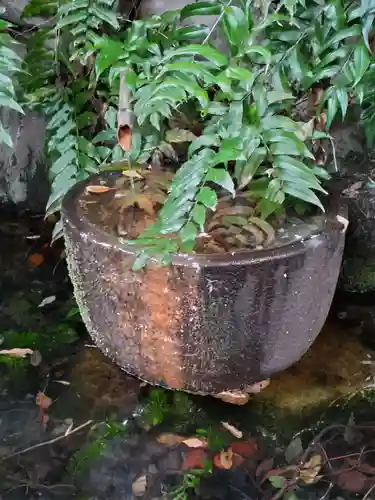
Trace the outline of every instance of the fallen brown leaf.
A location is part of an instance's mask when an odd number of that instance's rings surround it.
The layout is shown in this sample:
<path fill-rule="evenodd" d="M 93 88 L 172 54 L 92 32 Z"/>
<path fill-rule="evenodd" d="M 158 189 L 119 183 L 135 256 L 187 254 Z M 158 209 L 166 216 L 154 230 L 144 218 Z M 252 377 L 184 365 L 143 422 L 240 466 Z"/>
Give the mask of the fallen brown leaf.
<path fill-rule="evenodd" d="M 314 482 L 322 467 L 322 459 L 321 455 L 313 455 L 308 462 L 305 463 L 299 474 L 299 478 L 306 484 L 311 484 Z"/>
<path fill-rule="evenodd" d="M 245 460 L 245 458 L 240 455 L 233 453 L 232 458 L 232 463 L 233 467 L 236 467 L 241 465 Z"/>
<path fill-rule="evenodd" d="M 225 402 L 232 404 L 239 405 L 245 405 L 249 400 L 249 396 L 247 393 L 240 391 L 224 391 L 214 396 L 219 399 L 220 399 Z"/>
<path fill-rule="evenodd" d="M 246 458 L 249 458 L 254 456 L 258 454 L 259 450 L 256 440 L 252 439 L 250 440 L 242 441 L 238 441 L 231 443 L 231 448 L 233 452 L 242 456 Z"/>
<path fill-rule="evenodd" d="M 42 391 L 38 392 L 35 401 L 36 405 L 45 410 L 46 409 L 48 409 L 52 404 L 52 399 L 45 395 Z"/>
<path fill-rule="evenodd" d="M 39 351 L 37 349 L 30 354 L 30 364 L 33 366 L 39 366 L 42 361 L 42 357 Z"/>
<path fill-rule="evenodd" d="M 258 466 L 255 474 L 257 478 L 258 478 L 264 475 L 269 472 L 272 468 L 274 464 L 274 458 L 272 457 L 273 458 L 266 459 L 261 462 Z"/>
<path fill-rule="evenodd" d="M 245 388 L 245 391 L 250 394 L 253 394 L 261 392 L 263 390 L 270 385 L 270 379 L 266 379 L 266 380 L 261 381 L 251 385 L 247 385 Z"/>
<path fill-rule="evenodd" d="M 41 265 L 44 261 L 44 257 L 42 254 L 38 253 L 34 253 L 34 254 L 29 255 L 28 260 L 29 265 L 33 267 L 37 267 Z"/>
<path fill-rule="evenodd" d="M 175 446 L 180 444 L 184 442 L 187 438 L 185 437 L 170 433 L 165 433 L 160 435 L 156 438 L 159 443 L 169 446 Z"/>
<path fill-rule="evenodd" d="M 338 486 L 347 492 L 354 493 L 361 493 L 364 489 L 366 481 L 366 476 L 357 470 L 344 470 L 343 472 L 337 471 L 339 472 L 336 479 L 336 482 Z"/>
<path fill-rule="evenodd" d="M 207 439 L 203 438 L 193 437 L 183 440 L 182 443 L 185 444 L 187 447 L 192 448 L 207 448 L 208 446 L 208 444 Z"/>
<path fill-rule="evenodd" d="M 138 477 L 132 484 L 132 492 L 135 497 L 140 497 L 144 495 L 146 491 L 147 487 L 147 479 L 145 475 Z"/>
<path fill-rule="evenodd" d="M 218 468 L 219 469 L 223 469 L 228 470 L 232 468 L 233 464 L 233 452 L 231 448 L 230 447 L 227 451 L 223 450 L 218 454 L 214 456 L 213 462 L 214 466 Z"/>
<path fill-rule="evenodd" d="M 32 355 L 34 351 L 28 348 L 12 348 L 14 349 L 6 350 L 0 350 L 0 355 L 5 355 L 13 357 L 24 358 L 28 355 Z"/>
<path fill-rule="evenodd" d="M 92 194 L 99 194 L 106 193 L 110 191 L 114 190 L 114 188 L 102 185 L 90 185 L 86 187 L 86 192 Z"/>
<path fill-rule="evenodd" d="M 143 179 L 143 177 L 138 171 L 133 169 L 128 169 L 130 170 L 123 170 L 121 174 L 129 178 L 136 179 Z"/>
<path fill-rule="evenodd" d="M 201 448 L 197 448 L 195 449 L 189 449 L 185 456 L 182 466 L 182 470 L 201 469 L 205 468 L 205 463 L 208 457 L 206 451 Z"/>
<path fill-rule="evenodd" d="M 221 423 L 224 428 L 235 437 L 239 439 L 241 439 L 243 436 L 243 432 L 238 429 L 232 425 L 227 422 L 222 421 Z"/>

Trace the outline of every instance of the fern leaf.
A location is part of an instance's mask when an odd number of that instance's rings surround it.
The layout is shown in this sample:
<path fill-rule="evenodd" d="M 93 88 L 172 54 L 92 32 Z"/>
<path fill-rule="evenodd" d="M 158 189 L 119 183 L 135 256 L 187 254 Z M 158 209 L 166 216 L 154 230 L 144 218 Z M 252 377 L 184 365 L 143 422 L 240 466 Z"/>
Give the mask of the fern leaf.
<path fill-rule="evenodd" d="M 11 24 L 1 19 L 0 30 L 0 106 L 6 108 L 11 109 L 19 113 L 24 114 L 24 111 L 17 101 L 15 89 L 14 81 L 20 71 L 22 60 L 16 52 L 15 47 L 17 44 L 8 33 L 4 32 Z M 0 122 L 0 143 L 5 143 L 8 147 L 13 147 L 13 141 L 9 134 L 6 130 L 3 123 Z"/>

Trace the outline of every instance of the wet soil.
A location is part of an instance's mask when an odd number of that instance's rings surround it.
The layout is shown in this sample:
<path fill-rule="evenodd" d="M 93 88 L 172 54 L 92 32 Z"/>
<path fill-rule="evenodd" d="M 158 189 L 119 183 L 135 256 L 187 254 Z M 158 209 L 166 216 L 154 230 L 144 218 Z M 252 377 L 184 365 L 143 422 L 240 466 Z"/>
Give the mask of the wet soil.
<path fill-rule="evenodd" d="M 342 425 L 352 430 L 350 443 L 341 428 L 323 437 L 321 443 L 332 461 L 326 463 L 320 472 L 323 478 L 316 486 L 303 483 L 294 492 L 298 498 L 322 498 L 331 481 L 332 467 L 350 468 L 360 473 L 356 480 L 363 486 L 353 493 L 353 479 L 346 476 L 333 486 L 326 499 L 351 498 L 353 494 L 365 495 L 372 486 L 374 476 L 371 447 L 375 437 L 373 429 L 359 430 L 353 425 L 373 420 L 375 401 L 374 390 L 374 352 L 362 338 L 357 327 L 333 315 L 308 353 L 292 368 L 276 377 L 265 390 L 254 396 L 248 405 L 241 407 L 232 406 L 211 398 L 202 398 L 150 388 L 121 371 L 94 347 L 76 313 L 61 246 L 49 247 L 51 227 L 41 219 L 7 215 L 0 219 L 0 295 L 1 349 L 26 348 L 40 352 L 39 362 L 32 364 L 31 357 L 0 362 L 0 500 L 37 499 L 87 499 L 120 500 L 138 498 L 153 500 L 162 498 L 237 499 L 271 499 L 279 490 L 263 477 L 271 469 L 284 470 L 287 446 L 301 430 L 303 451 L 307 449 L 309 440 L 328 424 Z M 203 473 L 203 480 L 190 470 L 208 470 L 213 459 L 217 465 L 221 449 L 227 450 L 230 445 L 238 462 L 228 469 L 213 466 L 213 473 Z M 160 442 L 160 436 L 166 433 L 186 437 L 197 436 L 210 444 L 196 449 L 179 442 L 171 445 Z M 336 461 L 337 457 L 350 454 L 361 458 L 361 469 L 346 460 Z M 240 440 L 223 428 L 221 422 L 228 422 L 244 435 Z M 323 452 L 315 446 L 307 458 Z M 39 391 L 45 396 L 43 405 L 36 398 Z M 239 445 L 244 440 L 253 442 L 250 454 L 248 445 Z M 364 467 L 361 453 L 369 456 Z"/>

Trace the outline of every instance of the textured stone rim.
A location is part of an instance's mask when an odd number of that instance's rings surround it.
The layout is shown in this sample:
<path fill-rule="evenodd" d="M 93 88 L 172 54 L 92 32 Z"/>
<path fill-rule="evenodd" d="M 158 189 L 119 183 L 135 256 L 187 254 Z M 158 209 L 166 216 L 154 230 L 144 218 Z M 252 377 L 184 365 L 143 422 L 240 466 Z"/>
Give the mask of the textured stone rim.
<path fill-rule="evenodd" d="M 172 254 L 172 264 L 190 267 L 209 267 L 213 266 L 218 267 L 251 262 L 254 263 L 277 259 L 305 253 L 308 246 L 314 246 L 314 240 L 316 236 L 295 242 L 288 243 L 269 249 L 252 250 L 221 254 Z M 130 256 L 135 254 L 139 247 L 123 243 L 115 236 L 103 230 L 88 219 L 79 206 L 78 201 L 85 188 L 101 179 L 102 175 L 91 175 L 88 179 L 78 183 L 70 189 L 63 199 L 62 204 L 62 211 L 63 215 L 77 231 L 86 236 L 97 244 L 105 246 L 110 246 L 125 253 Z M 337 194 L 328 195 L 326 214 L 327 220 L 325 227 L 318 235 L 322 236 L 336 232 L 345 232 L 344 225 L 337 220 L 337 215 L 347 219 L 347 205 L 344 199 Z M 108 172 L 108 176 L 119 174 L 115 172 Z"/>

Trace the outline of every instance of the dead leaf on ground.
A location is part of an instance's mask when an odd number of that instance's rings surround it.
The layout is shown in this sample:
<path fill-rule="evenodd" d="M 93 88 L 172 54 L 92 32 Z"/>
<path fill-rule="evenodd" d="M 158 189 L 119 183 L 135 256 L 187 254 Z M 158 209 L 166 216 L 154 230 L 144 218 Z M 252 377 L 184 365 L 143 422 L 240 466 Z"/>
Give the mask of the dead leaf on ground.
<path fill-rule="evenodd" d="M 52 399 L 45 395 L 42 391 L 38 392 L 35 401 L 36 405 L 45 410 L 46 409 L 48 409 L 52 404 Z"/>
<path fill-rule="evenodd" d="M 184 444 L 188 447 L 191 448 L 207 448 L 208 446 L 208 440 L 204 438 L 192 437 L 184 440 L 181 442 Z"/>
<path fill-rule="evenodd" d="M 222 400 L 223 401 L 232 404 L 239 405 L 241 406 L 246 404 L 249 400 L 249 396 L 247 393 L 240 391 L 225 391 L 213 396 L 215 397 Z"/>
<path fill-rule="evenodd" d="M 242 456 L 246 458 L 249 458 L 254 456 L 258 454 L 259 450 L 257 443 L 255 439 L 249 439 L 251 440 L 238 441 L 231 443 L 231 448 L 233 452 Z"/>
<path fill-rule="evenodd" d="M 42 356 L 41 354 L 37 349 L 30 354 L 30 364 L 33 366 L 39 366 L 42 361 Z"/>
<path fill-rule="evenodd" d="M 375 476 L 375 466 L 373 466 L 367 463 L 361 462 L 357 459 L 346 458 L 348 459 L 344 460 L 348 463 L 349 467 L 351 467 L 355 468 L 361 472 L 366 474 L 368 475 Z"/>
<path fill-rule="evenodd" d="M 180 444 L 184 442 L 187 438 L 184 436 L 182 436 L 170 433 L 165 433 L 160 435 L 156 438 L 159 443 L 169 446 L 175 446 Z"/>
<path fill-rule="evenodd" d="M 271 458 L 263 460 L 258 466 L 255 474 L 257 478 L 261 477 L 262 476 L 271 470 L 274 464 L 274 459 L 272 456 Z"/>
<path fill-rule="evenodd" d="M 241 439 L 243 436 L 243 432 L 238 429 L 234 426 L 230 424 L 227 422 L 222 421 L 221 423 L 224 428 L 235 437 L 239 439 Z"/>
<path fill-rule="evenodd" d="M 51 296 L 45 297 L 38 306 L 38 308 L 41 308 L 54 302 L 55 302 L 56 298 L 57 297 L 53 295 Z"/>
<path fill-rule="evenodd" d="M 86 192 L 90 194 L 100 194 L 109 192 L 114 190 L 114 188 L 102 185 L 90 185 L 86 187 Z"/>
<path fill-rule="evenodd" d="M 132 484 L 132 492 L 135 497 L 140 497 L 144 495 L 147 489 L 147 479 L 145 475 L 138 477 Z"/>
<path fill-rule="evenodd" d="M 214 456 L 213 462 L 214 466 L 218 468 L 219 469 L 223 469 L 228 470 L 232 468 L 233 464 L 233 452 L 231 448 L 227 449 L 229 450 L 223 450 L 218 454 Z"/>
<path fill-rule="evenodd" d="M 366 476 L 357 470 L 345 470 L 341 473 L 338 473 L 336 480 L 337 485 L 344 490 L 351 493 L 361 493 L 364 489 L 366 482 Z"/>
<path fill-rule="evenodd" d="M 349 224 L 349 220 L 346 218 L 340 215 L 336 215 L 336 218 L 339 223 L 343 225 L 343 227 L 341 231 L 342 232 L 344 233 L 346 230 Z"/>
<path fill-rule="evenodd" d="M 14 349 L 6 350 L 2 350 L 0 351 L 0 355 L 5 355 L 13 357 L 21 358 L 25 358 L 28 355 L 32 355 L 34 351 L 28 348 L 12 348 Z"/>
<path fill-rule="evenodd" d="M 155 213 L 154 204 L 150 197 L 145 194 L 141 194 L 136 197 L 136 202 L 140 209 L 144 210 L 144 211 L 150 215 L 154 215 Z"/>
<path fill-rule="evenodd" d="M 266 379 L 266 380 L 261 381 L 251 385 L 247 385 L 245 388 L 245 391 L 250 394 L 253 394 L 261 392 L 263 390 L 270 385 L 271 382 L 270 379 Z"/>
<path fill-rule="evenodd" d="M 322 467 L 322 459 L 321 455 L 313 455 L 304 465 L 301 469 L 299 474 L 299 478 L 306 484 L 312 484 L 316 480 L 319 473 Z"/>
<path fill-rule="evenodd" d="M 41 265 L 44 261 L 44 257 L 42 254 L 38 253 L 34 253 L 34 254 L 29 255 L 28 260 L 29 265 L 32 267 L 37 267 Z"/>
<path fill-rule="evenodd" d="M 195 449 L 190 449 L 185 455 L 184 460 L 182 466 L 182 470 L 201 469 L 205 468 L 205 463 L 207 459 L 207 454 L 205 450 L 201 448 L 197 448 Z"/>
<path fill-rule="evenodd" d="M 122 175 L 132 179 L 143 179 L 143 177 L 137 170 L 133 169 L 128 169 L 130 170 L 124 170 L 122 171 Z"/>

